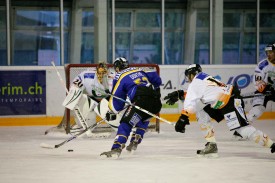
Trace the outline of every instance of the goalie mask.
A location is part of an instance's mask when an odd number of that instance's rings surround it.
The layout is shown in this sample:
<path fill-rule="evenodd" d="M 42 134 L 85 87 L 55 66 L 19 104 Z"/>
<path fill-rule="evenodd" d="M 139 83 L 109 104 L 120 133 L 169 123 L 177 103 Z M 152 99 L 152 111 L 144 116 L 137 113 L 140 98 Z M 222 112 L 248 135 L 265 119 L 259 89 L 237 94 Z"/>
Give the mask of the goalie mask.
<path fill-rule="evenodd" d="M 103 83 L 103 79 L 107 74 L 108 70 L 107 65 L 105 62 L 99 62 L 99 63 L 96 68 L 96 74 L 98 79 L 101 84 Z"/>
<path fill-rule="evenodd" d="M 118 72 L 129 67 L 129 64 L 126 58 L 122 57 L 119 57 L 115 59 L 114 66 L 115 71 Z"/>
<path fill-rule="evenodd" d="M 198 64 L 193 64 L 189 65 L 187 69 L 185 71 L 185 75 L 188 81 L 191 82 L 193 78 L 190 77 L 193 75 L 193 77 L 197 74 L 203 71 L 202 70 L 202 69 L 200 65 Z"/>

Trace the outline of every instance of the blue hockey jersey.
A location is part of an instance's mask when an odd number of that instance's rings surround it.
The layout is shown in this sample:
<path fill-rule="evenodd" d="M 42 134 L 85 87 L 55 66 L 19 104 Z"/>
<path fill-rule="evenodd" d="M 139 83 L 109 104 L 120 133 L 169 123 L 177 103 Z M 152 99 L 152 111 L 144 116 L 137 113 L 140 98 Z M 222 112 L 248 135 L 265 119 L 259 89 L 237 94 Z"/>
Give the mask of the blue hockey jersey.
<path fill-rule="evenodd" d="M 127 99 L 127 95 L 130 101 L 132 101 L 135 95 L 137 87 L 140 86 L 146 86 L 153 85 L 155 89 L 160 87 L 161 83 L 162 83 L 161 79 L 156 71 L 145 71 L 140 68 L 131 67 L 123 70 L 117 73 L 113 81 L 112 95 L 113 95 L 122 99 L 125 100 Z M 123 109 L 125 102 L 122 101 L 111 96 L 109 102 L 109 108 L 115 113 Z"/>

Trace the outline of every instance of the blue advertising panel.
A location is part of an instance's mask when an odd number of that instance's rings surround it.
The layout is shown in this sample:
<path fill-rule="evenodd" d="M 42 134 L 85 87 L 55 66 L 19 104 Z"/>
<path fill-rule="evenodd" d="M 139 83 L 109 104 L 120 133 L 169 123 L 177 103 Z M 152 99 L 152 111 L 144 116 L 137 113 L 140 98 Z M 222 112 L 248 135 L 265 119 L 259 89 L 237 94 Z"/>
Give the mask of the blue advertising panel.
<path fill-rule="evenodd" d="M 46 115 L 46 71 L 0 71 L 0 116 L 11 115 Z"/>

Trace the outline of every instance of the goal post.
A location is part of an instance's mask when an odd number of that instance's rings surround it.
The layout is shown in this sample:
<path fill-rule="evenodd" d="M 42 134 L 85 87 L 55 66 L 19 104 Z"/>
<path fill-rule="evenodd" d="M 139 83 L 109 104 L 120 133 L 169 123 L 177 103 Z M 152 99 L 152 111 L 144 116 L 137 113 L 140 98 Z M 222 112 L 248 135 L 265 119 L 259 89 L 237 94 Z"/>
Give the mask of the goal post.
<path fill-rule="evenodd" d="M 65 71 L 66 85 L 67 89 L 69 89 L 72 82 L 75 77 L 82 72 L 89 69 L 96 69 L 97 64 L 69 64 L 65 65 Z M 65 112 L 64 117 L 65 123 L 66 133 L 69 133 L 70 131 L 71 124 L 74 123 L 74 118 L 69 109 L 66 109 Z M 156 64 L 129 64 L 130 67 L 134 67 L 141 68 L 145 70 L 150 70 L 155 71 L 159 74 L 160 74 L 160 70 L 158 65 Z M 156 118 L 152 118 L 149 125 L 148 130 L 153 131 L 155 131 L 159 133 L 160 129 L 160 120 Z M 107 127 L 109 126 L 105 124 L 99 125 L 99 127 L 107 131 L 112 131 L 111 127 Z M 113 64 L 107 64 L 109 70 L 114 72 Z M 101 119 L 98 115 L 95 120 L 100 121 Z"/>

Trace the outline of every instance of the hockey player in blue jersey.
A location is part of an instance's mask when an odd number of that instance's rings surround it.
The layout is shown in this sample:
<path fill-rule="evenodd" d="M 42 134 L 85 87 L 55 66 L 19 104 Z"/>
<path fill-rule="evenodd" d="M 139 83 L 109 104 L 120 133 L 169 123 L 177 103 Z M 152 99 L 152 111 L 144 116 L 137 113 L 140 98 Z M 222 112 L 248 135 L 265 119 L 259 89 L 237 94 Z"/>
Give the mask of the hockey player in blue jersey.
<path fill-rule="evenodd" d="M 109 107 L 110 111 L 106 115 L 107 120 L 111 119 L 116 116 L 115 113 L 124 109 L 125 105 L 124 101 L 128 98 L 132 104 L 144 109 L 151 113 L 156 114 L 160 111 L 162 106 L 160 98 L 160 86 L 162 82 L 157 72 L 153 71 L 147 72 L 141 69 L 133 67 L 129 67 L 128 61 L 122 57 L 118 57 L 114 63 L 114 67 L 117 73 L 113 81 L 113 85 L 112 92 L 111 96 L 109 100 Z M 136 134 L 133 134 L 130 140 L 130 144 L 126 148 L 127 151 L 132 151 L 136 150 L 137 146 L 141 141 L 146 130 L 149 124 L 150 115 L 130 105 L 129 105 L 126 110 L 120 122 L 117 133 L 110 151 L 104 152 L 100 154 L 101 157 L 106 158 L 113 158 L 115 159 L 119 157 L 129 137 L 133 127 L 137 128 L 136 129 Z"/>

